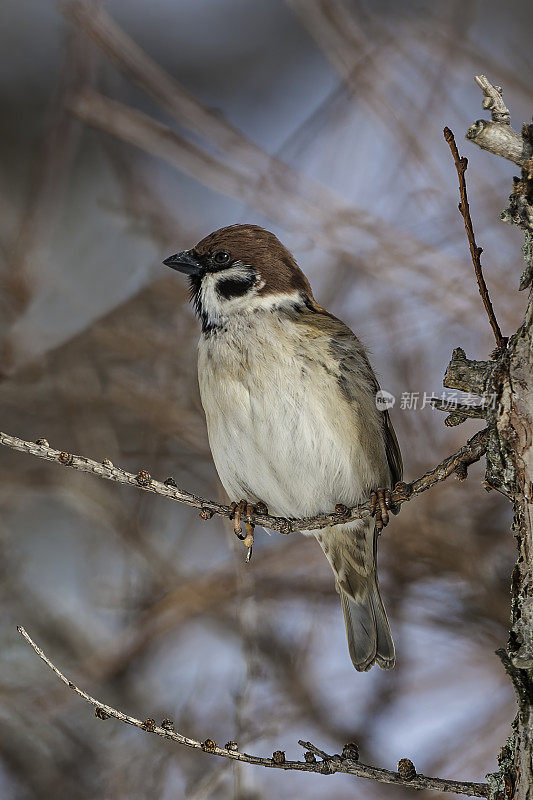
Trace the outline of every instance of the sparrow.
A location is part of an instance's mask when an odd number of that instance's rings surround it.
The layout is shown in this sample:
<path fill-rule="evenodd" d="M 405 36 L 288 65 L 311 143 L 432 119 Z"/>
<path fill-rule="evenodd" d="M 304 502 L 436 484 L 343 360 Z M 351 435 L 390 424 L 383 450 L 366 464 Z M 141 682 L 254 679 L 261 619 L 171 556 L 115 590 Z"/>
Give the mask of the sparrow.
<path fill-rule="evenodd" d="M 375 663 L 385 670 L 395 666 L 395 650 L 378 583 L 376 558 L 378 532 L 389 520 L 390 491 L 402 477 L 402 459 L 388 412 L 379 408 L 375 396 L 380 389 L 364 346 L 349 328 L 315 301 L 309 282 L 292 255 L 273 234 L 254 224 L 237 224 L 213 232 L 189 250 L 172 255 L 162 263 L 189 276 L 192 302 L 201 325 L 198 355 L 198 378 L 212 456 L 222 484 L 237 511 L 265 505 L 269 513 L 283 517 L 307 517 L 331 511 L 337 506 L 353 507 L 371 498 L 374 516 L 307 532 L 316 538 L 333 570 L 345 620 L 350 657 L 356 670 L 366 671 Z"/>

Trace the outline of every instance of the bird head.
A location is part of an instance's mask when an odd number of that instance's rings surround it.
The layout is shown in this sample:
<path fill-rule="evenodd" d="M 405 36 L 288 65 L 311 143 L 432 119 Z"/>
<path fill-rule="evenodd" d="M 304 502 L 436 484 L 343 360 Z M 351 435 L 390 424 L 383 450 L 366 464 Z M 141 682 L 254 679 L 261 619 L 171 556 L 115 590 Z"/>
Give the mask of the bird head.
<path fill-rule="evenodd" d="M 310 285 L 291 253 L 284 247 L 274 234 L 256 225 L 233 225 L 215 231 L 203 239 L 191 249 L 171 256 L 162 263 L 187 275 L 191 286 L 191 297 L 205 333 L 222 325 L 233 315 L 271 309 L 281 306 L 302 305 L 314 302 Z"/>

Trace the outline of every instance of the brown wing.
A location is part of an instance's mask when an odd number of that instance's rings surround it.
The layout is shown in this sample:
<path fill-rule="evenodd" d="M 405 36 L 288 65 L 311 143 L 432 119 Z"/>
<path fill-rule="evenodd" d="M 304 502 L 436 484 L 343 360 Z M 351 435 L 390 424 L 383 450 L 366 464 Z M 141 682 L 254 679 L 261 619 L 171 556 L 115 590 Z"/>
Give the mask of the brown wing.
<path fill-rule="evenodd" d="M 352 396 L 354 384 L 360 388 L 365 385 L 374 397 L 380 387 L 372 368 L 365 348 L 354 333 L 340 320 L 319 306 L 315 301 L 311 301 L 307 307 L 307 312 L 297 314 L 296 320 L 306 324 L 311 328 L 320 329 L 321 333 L 330 336 L 330 352 L 339 367 L 339 384 L 349 402 L 356 402 Z M 386 455 L 391 477 L 392 488 L 402 479 L 403 467 L 399 445 L 387 410 L 381 412 Z"/>

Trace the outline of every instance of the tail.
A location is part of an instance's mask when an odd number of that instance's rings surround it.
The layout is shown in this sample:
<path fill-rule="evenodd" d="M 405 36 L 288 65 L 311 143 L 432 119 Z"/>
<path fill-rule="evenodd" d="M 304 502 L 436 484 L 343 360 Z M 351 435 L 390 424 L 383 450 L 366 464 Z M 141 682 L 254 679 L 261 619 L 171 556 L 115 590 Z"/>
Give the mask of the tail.
<path fill-rule="evenodd" d="M 376 662 L 382 669 L 391 669 L 395 664 L 395 651 L 387 617 L 379 590 L 376 565 L 376 535 L 373 522 L 358 523 L 326 529 L 315 534 L 331 565 L 335 574 L 345 622 L 350 656 L 355 669 L 359 671 L 366 671 Z"/>
<path fill-rule="evenodd" d="M 340 594 L 347 634 L 349 651 L 352 662 L 357 671 L 366 671 L 376 662 L 382 669 L 392 669 L 395 664 L 395 650 L 387 617 L 379 591 L 376 574 L 367 577 L 367 584 L 358 594 L 356 599 L 339 587 Z"/>

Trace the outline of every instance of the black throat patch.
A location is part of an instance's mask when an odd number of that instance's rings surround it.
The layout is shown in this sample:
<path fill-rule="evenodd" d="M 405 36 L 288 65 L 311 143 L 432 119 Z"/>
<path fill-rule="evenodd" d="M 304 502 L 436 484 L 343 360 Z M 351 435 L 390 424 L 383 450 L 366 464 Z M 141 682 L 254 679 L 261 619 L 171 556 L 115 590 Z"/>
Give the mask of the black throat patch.
<path fill-rule="evenodd" d="M 222 299 L 227 301 L 235 298 L 244 296 L 256 284 L 256 276 L 255 272 L 250 272 L 249 274 L 231 278 L 220 278 L 216 285 L 216 293 Z M 213 333 L 221 326 L 210 318 L 208 311 L 202 304 L 201 297 L 202 276 L 199 275 L 189 276 L 190 288 L 190 298 L 202 326 L 202 333 L 207 334 Z"/>
<path fill-rule="evenodd" d="M 245 277 L 221 279 L 216 285 L 216 291 L 218 296 L 226 300 L 230 300 L 244 295 L 254 286 L 256 278 L 254 274 Z"/>

